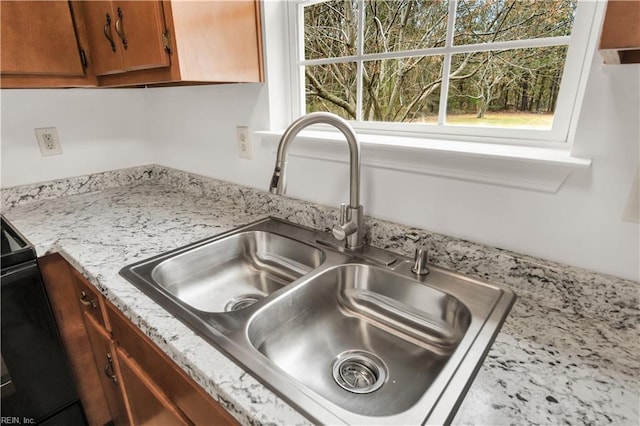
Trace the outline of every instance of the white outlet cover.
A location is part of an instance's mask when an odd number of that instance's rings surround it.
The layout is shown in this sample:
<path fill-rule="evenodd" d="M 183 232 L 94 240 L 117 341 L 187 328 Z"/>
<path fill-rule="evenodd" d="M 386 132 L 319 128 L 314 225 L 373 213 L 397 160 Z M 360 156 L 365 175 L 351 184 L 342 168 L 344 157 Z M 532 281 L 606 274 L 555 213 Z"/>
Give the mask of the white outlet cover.
<path fill-rule="evenodd" d="M 62 154 L 62 150 L 60 142 L 58 136 L 56 127 L 47 127 L 45 128 L 34 128 L 35 132 L 42 156 L 47 156 L 58 155 Z"/>
<path fill-rule="evenodd" d="M 623 214 L 623 220 L 631 222 L 640 223 L 640 166 L 636 171 L 634 179 L 632 182 L 631 189 L 627 202 L 625 210 Z"/>
<path fill-rule="evenodd" d="M 252 159 L 252 149 L 249 128 L 245 126 L 237 126 L 237 138 L 239 157 L 246 159 Z"/>

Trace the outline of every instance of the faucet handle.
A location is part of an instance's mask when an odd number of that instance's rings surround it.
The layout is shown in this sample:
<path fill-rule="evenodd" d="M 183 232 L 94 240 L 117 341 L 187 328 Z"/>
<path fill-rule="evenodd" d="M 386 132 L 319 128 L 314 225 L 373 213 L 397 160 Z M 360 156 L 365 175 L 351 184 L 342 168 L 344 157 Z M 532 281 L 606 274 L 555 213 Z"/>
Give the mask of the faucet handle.
<path fill-rule="evenodd" d="M 336 239 L 341 241 L 346 239 L 346 237 L 352 234 L 358 230 L 356 223 L 350 221 L 346 223 L 339 225 L 334 225 L 332 232 L 333 235 Z"/>
<path fill-rule="evenodd" d="M 428 250 L 426 246 L 422 245 L 423 246 L 417 246 L 415 250 L 414 259 L 414 264 L 411 269 L 414 274 L 418 275 L 426 275 L 430 272 L 428 266 L 427 267 L 428 261 Z"/>
<path fill-rule="evenodd" d="M 332 234 L 336 239 L 341 241 L 346 239 L 346 237 L 352 234 L 358 230 L 358 225 L 354 222 L 349 220 L 349 215 L 348 204 L 342 203 L 340 207 L 339 220 L 339 224 L 335 225 L 332 230 Z"/>

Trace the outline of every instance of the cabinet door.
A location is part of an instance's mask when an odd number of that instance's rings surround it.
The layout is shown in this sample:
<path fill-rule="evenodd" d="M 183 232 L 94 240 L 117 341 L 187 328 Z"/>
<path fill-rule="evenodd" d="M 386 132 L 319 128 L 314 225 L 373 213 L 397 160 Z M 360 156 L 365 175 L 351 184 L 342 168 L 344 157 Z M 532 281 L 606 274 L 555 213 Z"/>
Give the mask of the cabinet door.
<path fill-rule="evenodd" d="M 0 69 L 3 74 L 35 75 L 84 76 L 85 72 L 82 62 L 72 12 L 68 1 L 8 1 L 4 0 L 0 2 L 1 30 L 1 54 Z"/>
<path fill-rule="evenodd" d="M 117 368 L 115 357 L 115 350 L 107 332 L 96 324 L 95 320 L 85 314 L 84 320 L 94 356 L 95 361 L 98 368 L 103 374 L 100 375 L 101 383 L 112 419 L 113 423 L 117 426 L 130 424 L 121 386 L 121 377 Z"/>
<path fill-rule="evenodd" d="M 110 1 L 87 1 L 81 3 L 82 12 L 87 32 L 87 36 L 91 49 L 91 53 L 89 61 L 96 75 L 105 75 L 111 73 L 121 72 L 123 67 L 119 44 L 117 42 L 117 36 L 115 30 L 116 18 Z"/>
<path fill-rule="evenodd" d="M 165 49 L 162 41 L 165 30 L 164 20 L 161 3 L 157 1 L 121 1 L 114 3 L 114 11 L 116 15 L 115 28 L 122 54 L 124 70 L 129 71 L 169 66 L 169 56 Z"/>
<path fill-rule="evenodd" d="M 106 307 L 107 316 L 111 327 L 113 338 L 117 344 L 119 353 L 124 353 L 152 378 L 155 384 L 169 400 L 195 424 L 199 425 L 214 424 L 218 426 L 229 425 L 237 425 L 236 421 L 215 401 L 152 342 L 132 323 L 121 314 L 111 303 L 107 302 Z"/>
<path fill-rule="evenodd" d="M 82 3 L 83 16 L 86 24 L 91 50 L 91 59 L 96 75 L 101 76 L 138 70 L 169 66 L 169 56 L 163 46 L 163 36 L 165 29 L 162 5 L 159 1 L 151 1 L 145 0 L 116 2 L 106 1 L 91 1 Z"/>
<path fill-rule="evenodd" d="M 640 63 L 640 1 L 634 1 L 608 0 L 606 13 L 601 34 L 599 50 L 606 64 L 627 64 Z"/>
<path fill-rule="evenodd" d="M 131 358 L 118 348 L 118 361 L 124 386 L 126 390 L 131 410 L 132 423 L 135 425 L 151 425 L 155 426 L 162 425 L 188 425 L 192 424 L 169 399 L 163 392 Z"/>
<path fill-rule="evenodd" d="M 111 421 L 111 415 L 106 406 L 106 399 L 102 389 L 100 375 L 96 367 L 92 349 L 79 304 L 74 291 L 74 279 L 71 272 L 73 268 L 57 253 L 38 258 L 38 262 L 49 299 L 74 375 L 84 410 L 90 425 L 103 425 Z"/>

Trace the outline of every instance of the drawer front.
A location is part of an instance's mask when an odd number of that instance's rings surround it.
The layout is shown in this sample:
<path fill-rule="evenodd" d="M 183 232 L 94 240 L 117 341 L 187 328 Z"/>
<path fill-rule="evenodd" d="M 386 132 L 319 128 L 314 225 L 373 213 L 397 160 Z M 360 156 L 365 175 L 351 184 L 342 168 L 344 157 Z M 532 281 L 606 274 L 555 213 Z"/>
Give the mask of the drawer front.
<path fill-rule="evenodd" d="M 234 425 L 238 423 L 198 385 L 189 377 L 145 335 L 127 319 L 112 305 L 106 302 L 106 311 L 112 330 L 113 338 L 124 352 L 134 360 L 145 371 L 149 372 L 152 379 L 174 404 L 182 410 L 192 423 L 198 424 Z"/>
<path fill-rule="evenodd" d="M 103 298 L 93 286 L 87 282 L 85 278 L 80 273 L 73 269 L 72 272 L 76 296 L 83 312 L 93 318 L 97 324 L 104 328 L 106 328 L 103 309 Z"/>

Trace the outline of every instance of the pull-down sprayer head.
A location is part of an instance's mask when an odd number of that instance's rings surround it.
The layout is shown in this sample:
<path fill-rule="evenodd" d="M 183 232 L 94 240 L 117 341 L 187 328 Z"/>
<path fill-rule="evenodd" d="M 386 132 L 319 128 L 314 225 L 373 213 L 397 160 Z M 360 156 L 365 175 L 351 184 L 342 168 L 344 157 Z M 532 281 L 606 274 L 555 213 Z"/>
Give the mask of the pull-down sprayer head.
<path fill-rule="evenodd" d="M 340 225 L 334 227 L 334 236 L 340 239 L 347 239 L 347 248 L 356 248 L 361 247 L 364 233 L 362 226 L 362 207 L 359 202 L 360 180 L 360 147 L 353 129 L 347 121 L 335 114 L 324 112 L 315 112 L 299 118 L 287 128 L 278 145 L 276 164 L 271 180 L 269 189 L 272 194 L 284 194 L 286 185 L 285 172 L 287 151 L 290 144 L 299 132 L 310 125 L 322 123 L 331 125 L 337 129 L 345 136 L 350 152 L 350 199 L 349 206 L 345 210 L 345 214 L 341 214 Z"/>

